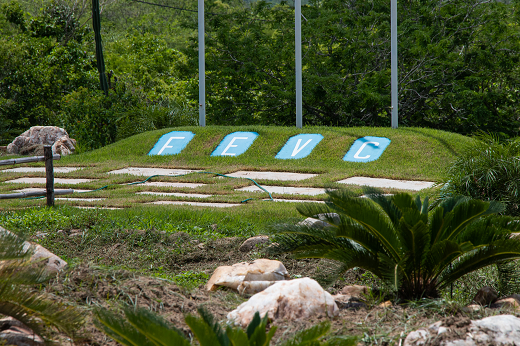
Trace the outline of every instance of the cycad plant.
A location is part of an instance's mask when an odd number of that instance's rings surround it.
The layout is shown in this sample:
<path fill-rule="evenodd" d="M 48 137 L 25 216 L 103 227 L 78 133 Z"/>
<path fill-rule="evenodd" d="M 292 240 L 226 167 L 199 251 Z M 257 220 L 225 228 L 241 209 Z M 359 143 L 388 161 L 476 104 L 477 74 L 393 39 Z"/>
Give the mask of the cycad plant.
<path fill-rule="evenodd" d="M 392 196 L 385 196 L 378 189 L 366 188 L 365 193 L 368 198 L 360 198 L 345 190 L 328 190 L 329 199 L 326 204 L 300 205 L 297 210 L 304 216 L 320 218 L 328 226 L 320 228 L 304 223 L 294 225 L 286 224 L 278 225 L 275 230 L 277 246 L 273 248 L 274 252 L 291 252 L 298 258 L 320 258 L 332 260 L 337 264 L 334 274 L 339 275 L 354 267 L 366 269 L 381 279 L 397 292 L 400 299 L 437 298 L 441 289 L 468 273 L 492 264 L 520 257 L 520 239 L 511 234 L 520 230 L 520 223 L 510 217 L 491 215 L 505 210 L 499 202 L 486 202 L 465 197 L 455 197 L 447 198 L 430 211 L 427 197 L 422 202 L 419 196 L 415 198 L 405 193 L 399 193 Z"/>
<path fill-rule="evenodd" d="M 96 319 L 94 321 L 96 327 L 121 344 L 129 346 L 189 346 L 193 344 L 181 331 L 158 315 L 152 313 L 144 308 L 124 307 L 125 318 L 106 309 L 98 308 L 94 311 Z M 245 331 L 238 327 L 228 326 L 224 329 L 205 308 L 199 307 L 198 312 L 200 317 L 188 315 L 184 318 L 199 346 L 269 346 L 277 328 L 273 326 L 268 332 L 266 329 L 268 321 L 267 314 L 262 319 L 257 312 Z M 333 337 L 326 341 L 319 340 L 330 330 L 330 323 L 325 322 L 300 332 L 281 346 L 318 346 L 323 345 L 352 346 L 356 344 L 356 337 Z"/>
<path fill-rule="evenodd" d="M 71 306 L 51 300 L 47 295 L 36 292 L 31 286 L 43 283 L 49 279 L 44 270 L 38 267 L 37 263 L 28 262 L 34 250 L 20 237 L 0 227 L 0 314 L 12 317 L 21 322 L 48 343 L 52 340 L 53 332 L 58 331 L 66 334 L 73 341 L 79 341 L 78 330 L 83 322 L 83 318 L 78 310 Z"/>
<path fill-rule="evenodd" d="M 520 138 L 509 140 L 501 140 L 495 135 L 480 133 L 470 145 L 464 147 L 460 155 L 449 169 L 447 176 L 447 183 L 443 189 L 444 195 L 457 194 L 463 195 L 484 200 L 495 200 L 503 202 L 506 206 L 506 213 L 510 215 L 520 215 Z"/>

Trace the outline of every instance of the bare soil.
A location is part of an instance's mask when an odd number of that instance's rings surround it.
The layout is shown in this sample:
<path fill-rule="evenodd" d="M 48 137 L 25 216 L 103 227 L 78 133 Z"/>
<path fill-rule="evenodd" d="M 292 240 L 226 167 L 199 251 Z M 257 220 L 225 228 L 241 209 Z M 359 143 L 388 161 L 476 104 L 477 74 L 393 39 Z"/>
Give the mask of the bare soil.
<path fill-rule="evenodd" d="M 107 269 L 107 266 L 126 262 L 131 269 L 139 251 L 125 243 L 116 243 L 85 248 L 75 255 L 85 260 L 81 263 L 74 265 L 51 282 L 44 290 L 58 299 L 72 302 L 85 311 L 87 323 L 84 332 L 88 345 L 117 345 L 93 326 L 91 312 L 94 306 L 101 306 L 116 310 L 123 304 L 146 307 L 164 317 L 188 335 L 189 331 L 184 321 L 185 314 L 197 314 L 198 306 L 204 306 L 219 320 L 225 321 L 227 314 L 248 298 L 224 289 L 214 292 L 206 292 L 203 285 L 191 290 L 179 286 L 168 280 L 146 275 L 143 271 Z M 450 324 L 465 326 L 469 319 L 477 319 L 490 315 L 497 314 L 497 310 L 485 309 L 479 312 L 464 313 L 460 306 L 444 304 L 432 304 L 428 307 L 414 307 L 399 305 L 381 307 L 384 297 L 372 296 L 366 299 L 365 304 L 354 308 L 341 308 L 339 317 L 332 320 L 331 335 L 358 335 L 360 345 L 400 345 L 409 332 L 449 317 Z M 176 272 L 191 271 L 211 274 L 217 266 L 253 260 L 264 256 L 261 248 L 249 253 L 242 253 L 238 249 L 244 238 L 225 238 L 202 243 L 184 234 L 166 235 L 167 241 L 157 243 L 163 253 L 162 264 L 169 270 Z M 288 338 L 296 332 L 328 319 L 326 316 L 317 316 L 303 321 L 274 320 L 269 326 L 278 326 L 274 341 L 279 342 Z M 318 260 L 296 260 L 286 256 L 276 258 L 282 261 L 293 277 L 317 276 Z M 345 276 L 343 281 L 329 288 L 330 293 L 335 293 L 345 285 L 359 284 L 363 273 L 359 271 L 351 271 Z M 56 238 L 60 249 L 69 248 L 74 252 L 74 244 L 79 238 L 68 233 L 60 238 Z M 181 244 L 183 251 L 174 251 Z M 156 260 L 150 260 L 151 265 L 157 265 Z"/>

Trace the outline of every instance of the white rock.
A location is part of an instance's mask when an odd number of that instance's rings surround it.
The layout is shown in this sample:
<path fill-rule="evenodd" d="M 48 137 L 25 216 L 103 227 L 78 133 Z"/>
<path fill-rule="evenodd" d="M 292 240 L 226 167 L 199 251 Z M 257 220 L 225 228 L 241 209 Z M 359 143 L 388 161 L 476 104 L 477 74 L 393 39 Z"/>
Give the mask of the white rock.
<path fill-rule="evenodd" d="M 34 252 L 28 262 L 38 265 L 36 266 L 44 266 L 47 273 L 49 274 L 53 274 L 57 273 L 62 270 L 67 266 L 67 262 L 66 262 L 45 248 L 40 245 L 25 241 L 23 244 L 23 250 L 26 251 L 31 249 Z M 0 228 L 0 237 L 5 236 L 11 235 L 16 236 L 11 232 L 1 227 Z M 0 261 L 1 266 L 2 261 Z"/>
<path fill-rule="evenodd" d="M 304 225 L 313 228 L 318 228 L 320 229 L 329 227 L 332 225 L 328 222 L 333 222 L 331 223 L 337 225 L 341 222 L 340 217 L 337 213 L 327 213 L 325 214 L 320 214 L 316 215 L 316 218 L 312 218 L 310 217 L 298 223 L 298 225 Z"/>
<path fill-rule="evenodd" d="M 286 280 L 289 276 L 289 274 L 284 266 L 280 261 L 265 259 L 258 259 L 252 262 L 243 262 L 235 264 L 232 266 L 221 266 L 216 269 L 206 285 L 206 289 L 209 291 L 215 291 L 220 286 L 224 286 L 238 291 L 239 285 L 244 281 L 275 281 Z"/>
<path fill-rule="evenodd" d="M 444 346 L 473 346 L 487 344 L 498 345 L 520 345 L 520 319 L 512 315 L 498 315 L 479 320 L 471 321 L 466 333 L 457 338 L 452 335 L 450 339 L 445 338 L 442 344 Z M 429 326 L 428 329 L 422 329 L 409 333 L 403 344 L 405 346 L 416 346 L 428 344 L 428 340 L 433 339 L 441 334 L 449 334 L 451 327 L 442 326 L 442 322 L 439 321 Z"/>
<path fill-rule="evenodd" d="M 259 312 L 262 317 L 266 314 L 272 319 L 281 319 L 294 320 L 306 318 L 319 314 L 325 314 L 330 317 L 334 317 L 339 314 L 339 310 L 331 295 L 322 288 L 316 281 L 309 278 L 303 278 L 299 279 L 282 281 L 277 282 L 263 291 L 256 294 L 227 315 L 228 320 L 244 327 L 248 325 L 254 316 L 255 312 Z"/>

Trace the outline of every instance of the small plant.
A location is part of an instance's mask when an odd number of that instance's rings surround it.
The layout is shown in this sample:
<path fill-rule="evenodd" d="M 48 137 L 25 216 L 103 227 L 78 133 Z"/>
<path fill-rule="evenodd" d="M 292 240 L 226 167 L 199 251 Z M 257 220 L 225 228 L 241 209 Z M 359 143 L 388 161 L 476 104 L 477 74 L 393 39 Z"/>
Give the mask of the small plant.
<path fill-rule="evenodd" d="M 464 275 L 489 265 L 520 257 L 520 240 L 510 233 L 520 230 L 520 224 L 511 218 L 504 216 L 489 216 L 504 211 L 503 205 L 496 202 L 487 202 L 461 197 L 449 197 L 430 211 L 427 197 L 422 202 L 418 195 L 415 199 L 407 193 L 399 193 L 389 197 L 385 196 L 378 189 L 366 188 L 365 192 L 368 198 L 359 198 L 345 190 L 328 190 L 329 199 L 327 204 L 301 205 L 297 210 L 306 217 L 318 217 L 328 223 L 328 227 L 321 229 L 302 224 L 295 225 L 283 224 L 275 229 L 277 246 L 273 248 L 274 252 L 290 252 L 301 258 L 323 258 L 336 261 L 336 276 L 354 267 L 366 269 L 382 280 L 403 299 L 436 298 L 440 296 L 440 290 Z"/>
<path fill-rule="evenodd" d="M 144 308 L 125 307 L 124 312 L 125 317 L 98 307 L 94 312 L 96 318 L 94 322 L 97 328 L 121 344 L 131 346 L 159 345 L 170 346 L 174 345 L 187 346 L 195 344 L 187 339 L 183 332 L 157 315 Z M 185 317 L 185 321 L 200 346 L 269 346 L 277 327 L 272 327 L 268 332 L 266 329 L 268 321 L 267 314 L 262 319 L 257 312 L 245 331 L 238 327 L 228 326 L 224 329 L 220 324 L 216 322 L 211 314 L 200 306 L 198 312 L 200 317 L 189 315 Z M 324 345 L 351 346 L 356 345 L 356 337 L 334 337 L 324 342 L 319 340 L 330 330 L 330 323 L 325 322 L 298 333 L 292 338 L 284 343 L 283 346 Z"/>

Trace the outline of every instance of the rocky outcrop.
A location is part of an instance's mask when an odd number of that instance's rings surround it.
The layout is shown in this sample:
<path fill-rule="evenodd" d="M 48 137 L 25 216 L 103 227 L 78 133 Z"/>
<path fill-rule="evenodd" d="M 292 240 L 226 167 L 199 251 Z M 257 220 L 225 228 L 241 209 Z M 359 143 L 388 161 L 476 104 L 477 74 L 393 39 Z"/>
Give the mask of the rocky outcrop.
<path fill-rule="evenodd" d="M 279 261 L 264 259 L 258 259 L 252 262 L 243 262 L 235 264 L 232 266 L 221 266 L 216 269 L 206 285 L 207 291 L 215 291 L 221 286 L 227 287 L 241 293 L 245 293 L 252 294 L 264 289 L 277 281 L 289 279 L 289 274 L 283 264 Z M 253 282 L 263 282 L 261 283 L 251 283 Z"/>
<path fill-rule="evenodd" d="M 433 340 L 442 340 L 441 346 L 451 346 L 502 345 L 517 345 L 520 338 L 520 319 L 512 315 L 498 315 L 478 320 L 460 319 L 458 320 L 452 317 L 435 323 L 431 325 L 426 329 L 420 329 L 409 334 L 404 341 L 404 346 L 412 346 L 427 345 Z"/>
<path fill-rule="evenodd" d="M 242 304 L 228 314 L 227 318 L 234 323 L 245 327 L 250 323 L 257 310 L 262 318 L 266 313 L 270 319 L 281 319 L 294 320 L 308 318 L 315 315 L 323 314 L 333 318 L 339 314 L 339 310 L 331 295 L 322 288 L 316 281 L 309 278 L 297 279 L 277 282 L 263 291 L 254 295 L 246 302 Z"/>
<path fill-rule="evenodd" d="M 17 137 L 7 146 L 7 153 L 13 154 L 30 155 L 39 155 L 43 154 L 43 145 L 51 145 L 53 154 L 68 155 L 75 151 L 76 141 L 70 138 L 67 132 L 61 128 L 53 126 L 34 126 Z"/>

